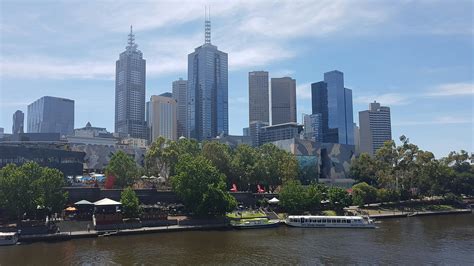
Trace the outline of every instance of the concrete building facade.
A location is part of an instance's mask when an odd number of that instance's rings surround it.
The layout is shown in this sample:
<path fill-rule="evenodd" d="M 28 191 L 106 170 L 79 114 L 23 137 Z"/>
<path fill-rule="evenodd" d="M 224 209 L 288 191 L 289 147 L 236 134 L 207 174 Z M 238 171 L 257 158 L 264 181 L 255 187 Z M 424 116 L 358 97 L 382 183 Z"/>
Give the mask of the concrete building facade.
<path fill-rule="evenodd" d="M 248 73 L 249 91 L 249 124 L 255 121 L 260 121 L 268 123 L 269 121 L 269 75 L 267 71 L 254 71 Z"/>
<path fill-rule="evenodd" d="M 175 99 L 171 97 L 153 95 L 150 99 L 149 106 L 149 115 L 148 126 L 150 129 L 151 142 L 155 141 L 160 136 L 170 140 L 177 140 L 177 103 Z"/>
<path fill-rule="evenodd" d="M 17 110 L 13 115 L 12 134 L 15 134 L 24 133 L 24 114 L 21 110 Z"/>
<path fill-rule="evenodd" d="M 296 93 L 296 80 L 289 77 L 284 77 L 282 78 L 272 78 L 271 81 L 271 124 L 275 125 L 287 123 L 297 123 Z"/>
<path fill-rule="evenodd" d="M 360 140 L 360 153 L 367 153 L 373 156 L 376 152 L 384 143 L 386 141 L 392 140 L 391 127 L 390 107 L 382 106 L 375 101 L 369 105 L 369 110 L 359 112 Z"/>
<path fill-rule="evenodd" d="M 322 121 L 322 114 L 320 113 L 315 113 L 317 114 L 304 115 L 303 119 L 304 129 L 304 138 L 310 140 L 321 143 L 323 142 Z"/>
<path fill-rule="evenodd" d="M 176 100 L 177 104 L 177 133 L 178 137 L 186 136 L 187 114 L 187 80 L 180 79 L 172 82 L 172 97 Z"/>
<path fill-rule="evenodd" d="M 135 42 L 135 37 L 131 26 L 126 50 L 120 54 L 119 60 L 116 61 L 115 92 L 115 133 L 127 134 L 134 138 L 147 139 L 147 130 L 145 120 L 145 96 L 146 74 L 146 62 L 141 51 L 137 49 Z"/>
<path fill-rule="evenodd" d="M 257 146 L 263 145 L 263 144 L 280 140 L 290 139 L 295 138 L 299 138 L 301 133 L 303 130 L 303 126 L 293 122 L 291 123 L 287 123 L 261 127 L 258 131 L 258 141 Z"/>

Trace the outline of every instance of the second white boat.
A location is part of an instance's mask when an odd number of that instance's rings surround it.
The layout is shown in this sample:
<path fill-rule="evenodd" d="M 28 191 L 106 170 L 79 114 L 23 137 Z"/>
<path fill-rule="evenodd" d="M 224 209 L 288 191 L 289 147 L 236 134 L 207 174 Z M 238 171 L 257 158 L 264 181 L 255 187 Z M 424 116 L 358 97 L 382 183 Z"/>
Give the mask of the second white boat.
<path fill-rule="evenodd" d="M 297 227 L 320 228 L 375 228 L 375 222 L 369 218 L 358 216 L 296 216 L 290 215 L 285 221 L 287 225 Z"/>

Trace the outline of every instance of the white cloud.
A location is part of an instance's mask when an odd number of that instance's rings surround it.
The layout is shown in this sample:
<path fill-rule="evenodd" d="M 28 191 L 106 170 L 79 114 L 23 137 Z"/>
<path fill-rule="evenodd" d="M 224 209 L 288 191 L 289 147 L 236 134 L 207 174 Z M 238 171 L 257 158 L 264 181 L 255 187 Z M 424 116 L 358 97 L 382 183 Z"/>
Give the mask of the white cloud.
<path fill-rule="evenodd" d="M 296 86 L 296 93 L 297 99 L 302 100 L 310 100 L 311 98 L 311 83 L 304 83 Z"/>
<path fill-rule="evenodd" d="M 445 115 L 446 116 L 441 116 L 429 119 L 426 119 L 418 121 L 407 121 L 395 122 L 391 124 L 394 126 L 403 126 L 430 125 L 439 125 L 460 124 L 471 124 L 474 122 L 472 117 L 461 116 Z"/>
<path fill-rule="evenodd" d="M 57 79 L 73 78 L 82 79 L 114 79 L 114 64 L 109 62 L 105 63 L 93 60 L 87 61 L 68 61 L 63 59 L 47 57 L 28 57 L 14 58 L 12 57 L 7 59 L 5 58 L 0 59 L 0 77 L 28 78 Z"/>
<path fill-rule="evenodd" d="M 472 83 L 451 83 L 449 84 L 442 84 L 437 86 L 430 92 L 425 95 L 429 96 L 451 96 L 470 95 L 474 95 L 474 84 Z"/>
<path fill-rule="evenodd" d="M 382 104 L 383 105 L 391 106 L 400 105 L 404 105 L 409 103 L 409 98 L 401 94 L 397 93 L 384 93 L 386 94 L 382 94 L 376 95 L 377 94 L 370 95 L 358 96 L 353 99 L 353 102 L 357 104 L 364 104 L 368 105 L 370 103 L 374 101 L 376 101 Z"/>

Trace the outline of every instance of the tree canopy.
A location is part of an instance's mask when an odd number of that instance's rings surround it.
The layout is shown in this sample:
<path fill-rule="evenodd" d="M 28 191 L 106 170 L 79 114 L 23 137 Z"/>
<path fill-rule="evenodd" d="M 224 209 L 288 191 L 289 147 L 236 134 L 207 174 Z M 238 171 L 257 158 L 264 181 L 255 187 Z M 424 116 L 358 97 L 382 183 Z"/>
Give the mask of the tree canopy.
<path fill-rule="evenodd" d="M 226 191 L 225 176 L 216 169 L 209 160 L 200 155 L 194 157 L 190 155 L 183 155 L 176 166 L 176 175 L 171 177 L 171 180 L 174 190 L 183 201 L 186 207 L 195 214 L 201 216 L 211 216 L 222 215 L 232 210 L 236 207 L 236 200 Z"/>
<path fill-rule="evenodd" d="M 141 211 L 140 207 L 140 203 L 138 198 L 135 192 L 131 187 L 127 187 L 122 191 L 121 196 L 121 200 L 123 213 L 125 218 L 135 218 L 139 217 Z"/>
<path fill-rule="evenodd" d="M 63 209 L 67 199 L 67 192 L 63 192 L 62 188 L 65 186 L 65 181 L 62 173 L 58 170 L 45 167 L 40 167 L 37 163 L 29 162 L 19 166 L 10 164 L 0 169 L 0 206 L 5 209 L 10 217 L 20 219 L 25 213 L 27 217 L 32 217 L 35 211 L 38 207 L 47 209 L 50 213 L 59 212 Z"/>
<path fill-rule="evenodd" d="M 119 150 L 112 156 L 110 161 L 105 170 L 106 174 L 108 178 L 112 176 L 115 177 L 115 182 L 114 187 L 122 188 L 133 185 L 138 174 L 139 173 L 137 164 L 130 156 L 123 151 Z"/>

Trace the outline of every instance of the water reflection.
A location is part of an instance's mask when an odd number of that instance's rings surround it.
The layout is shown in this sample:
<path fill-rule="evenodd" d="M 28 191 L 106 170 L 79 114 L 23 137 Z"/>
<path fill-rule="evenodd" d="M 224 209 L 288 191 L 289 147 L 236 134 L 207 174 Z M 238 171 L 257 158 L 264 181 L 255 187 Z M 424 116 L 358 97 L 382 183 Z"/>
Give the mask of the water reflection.
<path fill-rule="evenodd" d="M 309 229 L 281 227 L 274 229 L 231 231 L 203 231 L 99 238 L 93 239 L 84 239 L 53 243 L 38 243 L 16 246 L 0 247 L 0 265 L 49 264 L 143 264 L 210 264 L 270 264 L 274 263 L 297 264 L 318 264 L 322 263 L 345 264 L 351 263 L 406 264 L 436 263 L 449 264 L 468 264 L 474 261 L 473 249 L 474 245 L 474 215 L 466 215 L 421 217 L 415 217 L 400 219 L 384 220 L 376 230 L 366 229 L 359 230 L 343 229 Z"/>

